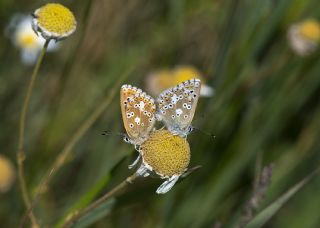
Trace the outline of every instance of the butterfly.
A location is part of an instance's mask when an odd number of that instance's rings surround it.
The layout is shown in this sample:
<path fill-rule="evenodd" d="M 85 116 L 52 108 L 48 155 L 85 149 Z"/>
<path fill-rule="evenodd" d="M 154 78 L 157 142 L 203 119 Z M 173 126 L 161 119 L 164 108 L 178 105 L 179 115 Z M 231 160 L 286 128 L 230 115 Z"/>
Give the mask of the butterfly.
<path fill-rule="evenodd" d="M 163 121 L 168 130 L 174 134 L 182 137 L 186 137 L 193 129 L 191 125 L 192 119 L 193 119 L 200 94 L 201 85 L 201 81 L 198 79 L 191 79 L 181 83 L 174 87 L 168 89 L 162 92 L 157 99 L 158 110 L 156 115 L 157 119 Z"/>
<path fill-rule="evenodd" d="M 144 142 L 148 137 L 149 133 L 153 130 L 156 119 L 155 117 L 156 109 L 155 100 L 140 89 L 137 88 L 130 85 L 122 85 L 120 92 L 120 102 L 122 117 L 125 129 L 127 133 L 128 137 L 123 140 L 135 145 L 136 148 Z"/>

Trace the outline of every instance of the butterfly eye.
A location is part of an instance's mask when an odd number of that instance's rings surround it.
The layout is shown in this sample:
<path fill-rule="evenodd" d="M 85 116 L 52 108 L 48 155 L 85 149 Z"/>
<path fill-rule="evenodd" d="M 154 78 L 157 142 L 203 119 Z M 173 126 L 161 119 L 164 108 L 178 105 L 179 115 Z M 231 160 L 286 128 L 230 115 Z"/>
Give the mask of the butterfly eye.
<path fill-rule="evenodd" d="M 188 132 L 190 133 L 195 129 L 191 126 L 188 127 Z"/>
<path fill-rule="evenodd" d="M 130 142 L 128 137 L 124 136 L 123 140 L 127 143 L 129 143 Z"/>

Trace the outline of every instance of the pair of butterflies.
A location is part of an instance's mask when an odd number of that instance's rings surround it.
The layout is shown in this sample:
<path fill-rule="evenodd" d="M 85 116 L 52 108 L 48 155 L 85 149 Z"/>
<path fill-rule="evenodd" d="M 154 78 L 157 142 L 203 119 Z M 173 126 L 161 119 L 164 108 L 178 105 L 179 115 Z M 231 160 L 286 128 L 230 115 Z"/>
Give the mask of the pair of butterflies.
<path fill-rule="evenodd" d="M 186 137 L 192 130 L 191 124 L 196 108 L 199 96 L 200 96 L 201 81 L 198 79 L 192 79 L 183 82 L 174 87 L 168 89 L 162 92 L 158 97 L 156 101 L 140 89 L 137 88 L 130 85 L 122 85 L 120 92 L 120 102 L 121 110 L 124 126 L 128 136 L 125 140 L 137 146 L 141 145 L 148 137 L 150 132 L 153 131 L 156 120 L 162 121 L 170 132 L 175 135 L 179 135 L 182 137 Z"/>

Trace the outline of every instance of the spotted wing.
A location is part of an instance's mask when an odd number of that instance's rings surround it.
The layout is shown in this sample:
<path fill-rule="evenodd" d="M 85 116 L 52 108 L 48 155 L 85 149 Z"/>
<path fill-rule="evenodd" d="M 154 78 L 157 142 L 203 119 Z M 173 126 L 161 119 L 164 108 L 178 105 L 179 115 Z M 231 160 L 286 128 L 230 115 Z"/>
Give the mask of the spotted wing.
<path fill-rule="evenodd" d="M 153 127 L 155 123 L 155 114 L 156 108 L 154 100 L 148 95 L 140 89 L 137 88 L 130 85 L 122 85 L 120 93 L 120 103 L 122 116 L 125 129 L 129 137 L 130 141 L 134 144 L 140 145 L 148 136 Z"/>
<path fill-rule="evenodd" d="M 157 101 L 159 108 L 158 113 L 159 119 L 163 121 L 169 130 L 177 134 L 183 135 L 187 135 L 188 131 L 195 113 L 196 108 L 199 96 L 200 96 L 201 81 L 198 79 L 192 79 L 183 82 L 176 86 L 172 88 L 166 90 L 161 93 L 158 98 Z"/>

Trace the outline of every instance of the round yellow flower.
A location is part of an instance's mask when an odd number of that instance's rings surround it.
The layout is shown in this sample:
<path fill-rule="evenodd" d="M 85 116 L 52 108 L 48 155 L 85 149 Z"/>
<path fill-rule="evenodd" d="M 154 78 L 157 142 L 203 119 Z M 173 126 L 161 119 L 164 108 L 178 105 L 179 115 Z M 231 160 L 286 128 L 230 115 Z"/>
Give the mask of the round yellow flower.
<path fill-rule="evenodd" d="M 203 83 L 201 87 L 200 95 L 206 97 L 212 96 L 214 92 L 213 88 L 205 84 L 205 80 L 201 73 L 195 67 L 186 65 L 184 66 L 180 66 L 176 67 L 171 70 L 164 69 L 162 70 L 156 71 L 152 73 L 146 78 L 147 90 L 151 95 L 156 96 L 166 89 L 171 88 L 185 81 L 190 80 L 195 78 L 200 79 Z"/>
<path fill-rule="evenodd" d="M 157 189 L 156 193 L 163 194 L 169 191 L 174 185 L 178 180 L 180 176 L 186 172 L 190 161 L 190 148 L 186 138 L 183 138 L 177 135 L 173 135 L 170 131 L 161 129 L 162 130 L 156 130 L 150 133 L 149 137 L 146 141 L 142 143 L 138 150 L 140 154 L 137 160 L 129 168 L 133 167 L 138 161 L 142 156 L 142 163 L 136 173 L 140 176 L 147 177 L 153 172 L 159 175 L 162 179 L 166 179 Z"/>
<path fill-rule="evenodd" d="M 319 42 L 320 38 L 320 26 L 319 22 L 313 19 L 309 19 L 303 22 L 299 25 L 299 31 L 300 35 L 310 40 L 317 42 Z"/>
<path fill-rule="evenodd" d="M 25 33 L 18 37 L 16 41 L 17 41 L 17 43 L 20 47 L 24 47 L 27 48 L 32 49 L 36 48 L 38 44 L 36 40 L 37 40 L 38 37 L 33 33 L 28 33 L 30 34 Z"/>
<path fill-rule="evenodd" d="M 57 3 L 49 3 L 38 9 L 34 12 L 33 16 L 32 27 L 37 34 L 38 32 L 46 39 L 51 39 L 60 40 L 66 38 L 74 32 L 76 28 L 76 20 L 73 14 L 69 9 L 62 5 Z"/>
<path fill-rule="evenodd" d="M 317 20 L 313 19 L 307 19 L 307 20 L 294 24 L 291 25 L 288 30 L 288 37 L 289 43 L 292 49 L 297 55 L 302 56 L 306 56 L 310 55 L 316 51 L 319 45 L 320 37 L 320 24 Z"/>
<path fill-rule="evenodd" d="M 158 130 L 151 133 L 148 139 L 142 144 L 140 148 L 143 161 L 146 165 L 151 167 L 157 174 L 163 177 L 170 177 L 174 175 L 180 175 L 185 172 L 189 164 L 190 160 L 190 148 L 188 143 L 185 138 L 173 134 L 167 130 Z"/>
<path fill-rule="evenodd" d="M 39 54 L 44 45 L 46 40 L 41 36 L 37 36 L 37 34 L 33 31 L 32 26 L 32 21 L 33 19 L 31 15 L 26 15 L 17 13 L 12 16 L 6 28 L 5 33 L 11 40 L 14 45 L 20 50 L 21 59 L 24 64 L 29 65 L 33 65 L 35 64 Z M 56 51 L 59 47 L 59 43 L 54 42 L 50 42 L 47 48 L 48 52 Z"/>
<path fill-rule="evenodd" d="M 7 192 L 11 187 L 14 180 L 15 174 L 13 166 L 11 162 L 5 157 L 1 155 L 0 156 L 0 193 L 3 192 Z"/>
<path fill-rule="evenodd" d="M 205 82 L 205 80 L 200 72 L 195 68 L 191 66 L 177 66 L 173 71 L 173 76 L 172 85 L 169 87 L 172 87 L 182 82 L 195 78 L 199 79 L 203 82 Z"/>

